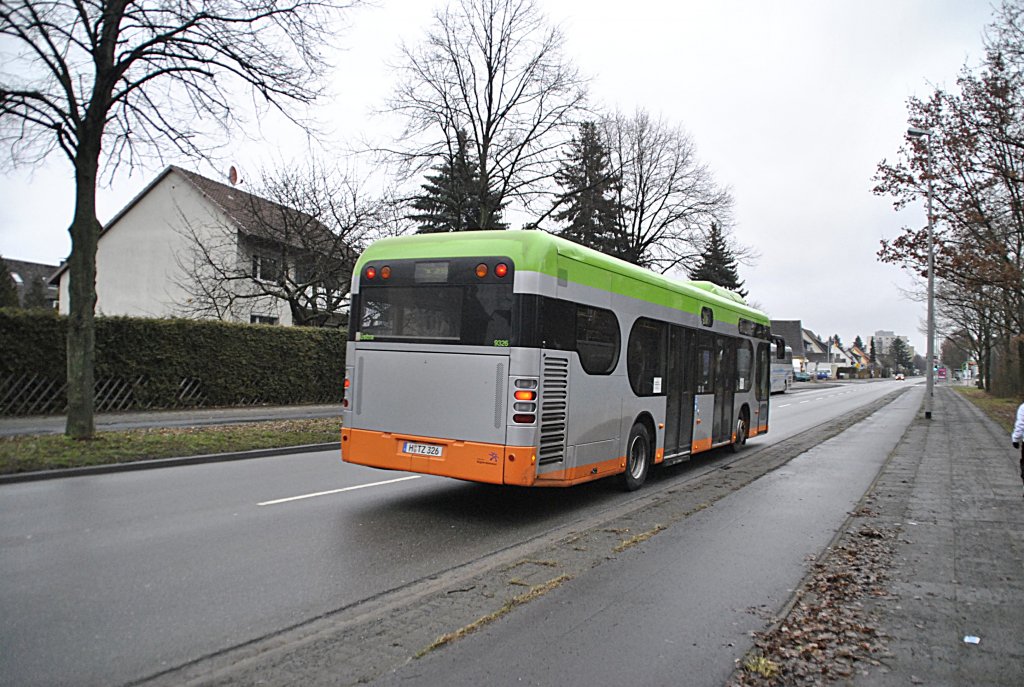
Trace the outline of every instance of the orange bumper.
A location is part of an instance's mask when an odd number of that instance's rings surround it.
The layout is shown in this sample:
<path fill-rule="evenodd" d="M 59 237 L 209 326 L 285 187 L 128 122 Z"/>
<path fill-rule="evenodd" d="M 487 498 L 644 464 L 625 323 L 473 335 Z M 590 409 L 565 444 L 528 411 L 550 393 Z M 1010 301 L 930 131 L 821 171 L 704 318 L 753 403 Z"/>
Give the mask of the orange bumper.
<path fill-rule="evenodd" d="M 537 480 L 535 448 L 471 442 L 366 430 L 343 428 L 341 434 L 341 458 L 346 462 L 379 468 L 435 475 L 485 483 L 530 486 Z M 410 441 L 442 447 L 442 456 L 429 456 L 412 454 L 404 451 L 405 443 Z"/>

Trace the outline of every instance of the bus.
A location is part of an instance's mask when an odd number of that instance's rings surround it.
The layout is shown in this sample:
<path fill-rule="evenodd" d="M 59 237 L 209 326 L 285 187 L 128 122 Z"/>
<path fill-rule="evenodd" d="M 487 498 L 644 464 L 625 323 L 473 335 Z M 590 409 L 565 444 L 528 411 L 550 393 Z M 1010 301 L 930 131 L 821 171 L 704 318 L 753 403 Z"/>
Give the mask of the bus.
<path fill-rule="evenodd" d="M 794 380 L 794 372 L 792 362 L 792 349 L 789 345 L 783 348 L 784 353 L 780 357 L 777 353 L 778 348 L 775 343 L 771 343 L 771 352 L 770 391 L 772 394 L 779 393 L 784 393 L 788 391 Z"/>
<path fill-rule="evenodd" d="M 342 409 L 341 456 L 348 463 L 487 483 L 524 486 L 568 486 L 616 475 L 628 491 L 641 487 L 653 465 L 667 465 L 719 446 L 742 447 L 748 439 L 768 432 L 771 331 L 768 318 L 734 293 L 709 283 L 676 281 L 538 230 L 507 230 L 415 235 L 378 240 L 361 255 L 354 270 Z"/>

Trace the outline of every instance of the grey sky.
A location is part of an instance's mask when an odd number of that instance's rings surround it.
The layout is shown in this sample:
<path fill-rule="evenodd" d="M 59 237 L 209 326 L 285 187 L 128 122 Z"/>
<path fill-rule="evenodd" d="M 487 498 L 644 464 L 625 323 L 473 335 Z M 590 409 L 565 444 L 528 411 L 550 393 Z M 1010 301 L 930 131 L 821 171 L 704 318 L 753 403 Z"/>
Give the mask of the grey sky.
<path fill-rule="evenodd" d="M 927 96 L 933 86 L 952 86 L 963 63 L 977 64 L 982 54 L 982 30 L 992 17 L 991 5 L 980 0 L 751 1 L 541 0 L 549 19 L 563 25 L 567 53 L 592 80 L 593 101 L 628 112 L 639 106 L 690 131 L 700 154 L 721 183 L 731 186 L 736 200 L 736 238 L 761 254 L 755 265 L 740 267 L 752 300 L 777 319 L 799 319 L 823 336 L 837 332 L 847 342 L 885 328 L 907 335 L 921 353 L 925 338 L 919 331 L 925 308 L 900 294 L 912 281 L 896 268 L 874 260 L 880 237 L 894 237 L 902 224 L 924 224 L 923 205 L 896 215 L 887 200 L 870 194 L 874 166 L 885 157 L 894 158 L 906 127 L 906 97 Z M 390 74 L 385 63 L 396 60 L 398 38 L 416 42 L 438 2 L 423 0 L 378 0 L 378 6 L 352 15 L 353 28 L 338 40 L 346 48 L 338 57 L 333 99 L 315 114 L 329 124 L 339 141 L 374 135 L 381 121 L 368 115 L 389 94 Z M 74 207 L 70 168 L 56 153 L 45 166 L 12 170 L 0 178 L 0 253 L 11 258 L 56 263 L 71 249 L 66 229 Z M 240 142 L 229 155 L 246 170 L 290 158 L 303 144 L 294 134 L 280 134 L 272 123 L 263 127 L 272 142 Z M 100 190 L 100 219 L 105 222 L 150 181 L 161 165 L 118 178 L 113 188 Z M 222 177 L 225 170 L 183 161 L 177 162 L 208 175 Z"/>

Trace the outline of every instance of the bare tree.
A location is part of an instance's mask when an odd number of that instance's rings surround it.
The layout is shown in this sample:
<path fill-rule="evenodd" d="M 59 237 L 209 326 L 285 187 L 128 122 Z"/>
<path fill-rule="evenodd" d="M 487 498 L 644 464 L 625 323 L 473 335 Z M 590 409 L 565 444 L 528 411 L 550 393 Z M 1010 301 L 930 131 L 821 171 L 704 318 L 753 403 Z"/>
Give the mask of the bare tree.
<path fill-rule="evenodd" d="M 394 148 L 383 151 L 411 177 L 441 160 L 450 160 L 459 151 L 459 131 L 465 131 L 476 166 L 477 197 L 488 201 L 481 203 L 478 227 L 489 227 L 495 214 L 512 199 L 528 205 L 531 198 L 544 191 L 555 170 L 553 162 L 569 136 L 584 103 L 586 82 L 562 53 L 563 36 L 558 29 L 549 25 L 533 0 L 456 0 L 437 13 L 422 45 L 401 47 L 403 62 L 399 67 L 400 81 L 387 109 L 404 117 L 407 125 Z"/>
<path fill-rule="evenodd" d="M 617 186 L 618 229 L 622 234 L 623 258 L 633 263 L 665 271 L 696 261 L 712 225 L 729 226 L 733 200 L 728 189 L 717 185 L 708 167 L 698 161 L 691 136 L 681 128 L 651 118 L 647 112 L 639 110 L 631 118 L 619 113 L 604 118 L 605 139 L 611 152 L 612 164 L 618 173 L 620 182 Z M 737 246 L 733 255 L 742 261 L 747 255 L 742 247 Z"/>
<path fill-rule="evenodd" d="M 0 137 L 15 162 L 37 162 L 58 148 L 75 168 L 76 204 L 71 226 L 70 307 L 67 348 L 68 390 L 67 435 L 87 439 L 94 433 L 93 411 L 95 276 L 96 246 L 101 227 L 96 215 L 96 189 L 103 161 L 111 174 L 121 165 L 135 166 L 141 158 L 168 150 L 203 157 L 202 127 L 215 122 L 229 127 L 239 116 L 234 103 L 248 91 L 254 102 L 263 102 L 287 114 L 290 105 L 311 103 L 319 94 L 326 65 L 320 47 L 335 34 L 330 20 L 338 9 L 358 4 L 356 0 L 95 0 L 5 0 L 0 6 L 0 62 Z"/>
<path fill-rule="evenodd" d="M 179 284 L 190 297 L 179 309 L 188 316 L 229 320 L 248 319 L 252 314 L 276 311 L 282 302 L 288 307 L 293 325 L 336 326 L 345 325 L 352 271 L 359 253 L 387 221 L 388 202 L 368 196 L 349 174 L 328 170 L 315 162 L 303 167 L 285 167 L 263 172 L 256 194 L 233 189 L 229 200 L 222 199 L 220 205 L 227 210 L 228 218 L 209 222 L 184 217 L 180 231 L 185 237 L 189 248 L 179 256 L 178 263 L 184 277 Z M 204 179 L 202 184 L 221 186 Z"/>

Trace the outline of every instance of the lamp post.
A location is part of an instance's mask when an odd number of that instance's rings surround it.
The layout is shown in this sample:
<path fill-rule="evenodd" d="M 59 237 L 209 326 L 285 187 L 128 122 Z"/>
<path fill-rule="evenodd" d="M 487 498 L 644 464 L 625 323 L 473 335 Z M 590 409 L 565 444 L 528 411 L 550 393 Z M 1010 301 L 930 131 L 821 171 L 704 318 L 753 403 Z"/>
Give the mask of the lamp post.
<path fill-rule="evenodd" d="M 927 213 L 928 227 L 927 311 L 927 366 L 925 412 L 925 419 L 932 419 L 934 379 L 934 246 L 933 209 L 932 150 L 931 144 L 932 138 L 932 130 L 910 127 L 907 131 L 908 136 L 916 138 L 924 137 L 926 141 L 927 159 L 926 165 L 928 180 Z"/>

